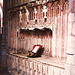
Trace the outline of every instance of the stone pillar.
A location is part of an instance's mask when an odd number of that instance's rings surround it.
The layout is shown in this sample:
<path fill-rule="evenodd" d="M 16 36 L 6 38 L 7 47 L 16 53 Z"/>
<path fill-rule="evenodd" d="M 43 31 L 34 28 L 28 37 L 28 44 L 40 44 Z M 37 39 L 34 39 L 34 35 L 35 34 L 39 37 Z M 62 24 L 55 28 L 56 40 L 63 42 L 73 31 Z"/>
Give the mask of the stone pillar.
<path fill-rule="evenodd" d="M 54 19 L 53 17 L 54 23 L 54 30 L 55 34 L 54 32 L 55 39 L 54 37 L 55 41 L 55 56 L 59 55 L 58 54 L 57 45 L 58 39 L 57 35 L 58 37 L 58 33 L 57 26 L 58 28 L 57 19 L 57 7 L 58 1 L 57 1 L 53 3 L 55 4 L 55 5 L 53 9 L 53 15 Z"/>
<path fill-rule="evenodd" d="M 48 14 L 47 19 L 47 23 L 49 23 L 50 25 L 51 21 L 51 7 L 52 3 L 48 3 L 48 11 L 47 16 Z"/>
<path fill-rule="evenodd" d="M 31 14 L 32 8 L 30 8 L 29 11 L 29 25 L 33 24 L 31 22 Z"/>
<path fill-rule="evenodd" d="M 55 5 L 54 10 L 54 23 L 56 26 L 57 22 L 57 7 L 58 1 L 54 2 Z"/>
<path fill-rule="evenodd" d="M 34 19 L 33 17 L 35 23 L 34 24 L 38 23 L 37 22 L 37 10 L 38 9 L 34 8 L 34 17 L 33 15 Z"/>
<path fill-rule="evenodd" d="M 13 33 L 13 48 L 15 51 L 15 16 L 16 16 L 14 11 L 13 18 L 13 31 L 12 29 Z"/>
<path fill-rule="evenodd" d="M 57 15 L 56 10 L 56 9 L 58 2 L 57 0 L 55 3 L 54 1 L 55 6 L 53 8 L 53 15 L 52 19 L 53 23 L 53 34 L 52 43 L 52 47 L 53 51 L 52 49 L 52 55 L 53 57 L 57 56 L 57 20 L 56 13 Z"/>
<path fill-rule="evenodd" d="M 67 54 L 67 58 L 65 71 L 65 75 L 75 75 L 75 0 L 69 0 L 69 16 L 68 29 L 68 41 L 67 45 L 68 43 Z"/>
<path fill-rule="evenodd" d="M 29 20 L 31 20 L 31 12 L 32 8 L 30 8 L 29 11 Z"/>
<path fill-rule="evenodd" d="M 40 23 L 40 6 L 38 6 L 37 18 L 37 22 L 39 26 Z"/>
<path fill-rule="evenodd" d="M 24 16 L 25 18 L 24 14 L 24 10 L 22 10 L 22 27 L 24 27 Z"/>
<path fill-rule="evenodd" d="M 22 22 L 22 10 L 21 12 L 22 8 L 21 6 L 20 8 L 19 15 L 19 20 L 21 24 Z"/>
<path fill-rule="evenodd" d="M 19 19 L 19 11 L 16 11 L 16 52 L 17 54 L 18 44 L 18 31 Z"/>
<path fill-rule="evenodd" d="M 43 23 L 47 22 L 47 6 L 44 5 L 43 8 Z M 45 22 L 45 20 L 46 20 L 46 21 Z"/>

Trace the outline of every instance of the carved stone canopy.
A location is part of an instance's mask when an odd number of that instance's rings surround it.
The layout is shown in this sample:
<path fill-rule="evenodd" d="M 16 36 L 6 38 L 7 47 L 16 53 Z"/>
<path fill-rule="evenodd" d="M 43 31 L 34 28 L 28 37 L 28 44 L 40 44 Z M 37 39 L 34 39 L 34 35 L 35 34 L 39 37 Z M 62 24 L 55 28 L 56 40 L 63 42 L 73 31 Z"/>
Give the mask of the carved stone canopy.
<path fill-rule="evenodd" d="M 25 33 L 27 35 L 33 36 L 31 35 L 35 36 L 40 37 L 48 36 L 52 36 L 52 30 L 48 28 L 39 29 L 37 28 L 32 29 L 34 30 L 24 29 L 20 29 L 20 33 Z"/>

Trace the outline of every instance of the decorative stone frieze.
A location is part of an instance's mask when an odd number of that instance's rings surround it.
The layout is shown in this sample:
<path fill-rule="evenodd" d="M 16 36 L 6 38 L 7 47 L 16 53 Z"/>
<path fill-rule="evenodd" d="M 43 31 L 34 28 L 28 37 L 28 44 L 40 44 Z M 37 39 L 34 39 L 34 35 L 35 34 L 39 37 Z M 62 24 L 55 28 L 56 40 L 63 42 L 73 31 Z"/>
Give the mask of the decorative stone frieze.
<path fill-rule="evenodd" d="M 57 74 L 64 75 L 65 73 L 64 66 L 63 65 L 59 63 L 55 64 L 53 64 L 54 62 L 53 61 L 55 60 L 52 59 L 50 60 L 46 58 L 47 59 L 43 58 L 42 59 L 41 61 L 40 58 L 35 59 L 34 57 L 34 59 L 30 58 L 28 58 L 23 54 L 19 55 L 19 54 L 15 55 L 9 55 L 8 62 L 12 62 L 8 64 L 8 66 L 9 72 L 15 75 L 16 74 L 24 74 L 35 75 L 39 75 L 44 74 L 48 75 L 52 74 L 50 75 L 54 74 L 59 75 Z M 58 61 L 55 62 L 60 62 L 57 58 Z"/>

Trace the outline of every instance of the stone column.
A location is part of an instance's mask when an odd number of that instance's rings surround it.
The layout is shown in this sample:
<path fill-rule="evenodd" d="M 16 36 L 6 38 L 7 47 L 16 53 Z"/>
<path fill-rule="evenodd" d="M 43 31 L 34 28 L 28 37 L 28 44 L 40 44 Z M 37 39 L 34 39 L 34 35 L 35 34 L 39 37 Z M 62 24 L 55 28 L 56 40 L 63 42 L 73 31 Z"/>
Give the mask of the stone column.
<path fill-rule="evenodd" d="M 48 14 L 47 19 L 47 23 L 50 24 L 51 22 L 51 7 L 52 3 L 48 3 L 48 11 L 47 16 Z"/>
<path fill-rule="evenodd" d="M 37 18 L 37 22 L 39 26 L 40 23 L 40 6 L 38 6 Z"/>
<path fill-rule="evenodd" d="M 54 4 L 55 5 L 53 9 L 53 15 L 54 19 L 53 17 L 54 23 L 54 30 L 55 34 L 54 32 L 55 39 L 54 37 L 55 41 L 55 56 L 59 55 L 58 54 L 57 46 L 58 38 L 58 32 L 57 28 L 58 30 L 57 26 L 58 28 L 57 19 L 57 7 L 58 1 L 54 2 Z"/>
<path fill-rule="evenodd" d="M 31 12 L 32 8 L 30 8 L 29 11 L 29 25 L 33 24 L 31 22 Z"/>
<path fill-rule="evenodd" d="M 46 16 L 47 10 L 47 6 L 45 4 L 43 7 L 43 24 L 46 22 L 47 22 L 47 14 Z M 46 21 L 45 20 L 46 18 Z"/>
<path fill-rule="evenodd" d="M 56 19 L 57 13 L 57 7 L 58 1 L 54 2 L 54 4 L 55 5 L 53 9 L 53 10 L 54 22 L 55 26 L 57 23 L 57 17 Z"/>
<path fill-rule="evenodd" d="M 67 45 L 68 43 L 67 54 L 67 58 L 65 71 L 65 75 L 75 75 L 75 0 L 69 0 L 69 16 L 68 29 L 68 41 Z"/>
<path fill-rule="evenodd" d="M 57 19 L 56 14 L 57 16 L 56 10 L 56 6 L 57 8 L 58 1 L 54 2 L 55 6 L 53 8 L 53 18 L 52 16 L 53 26 L 52 24 L 53 28 L 53 32 L 52 45 L 52 55 L 53 57 L 57 56 Z"/>
<path fill-rule="evenodd" d="M 19 11 L 16 11 L 16 52 L 17 54 L 18 44 L 18 31 L 19 19 Z"/>
<path fill-rule="evenodd" d="M 34 19 L 33 17 L 35 23 L 34 24 L 38 23 L 36 22 L 37 20 L 37 10 L 38 9 L 34 8 L 34 17 L 33 15 Z"/>
<path fill-rule="evenodd" d="M 8 27 L 8 50 L 10 47 L 10 39 L 11 35 L 10 32 L 11 28 L 10 30 L 11 19 L 11 15 L 9 15 Z M 9 14 L 10 14 L 10 13 L 9 12 Z"/>
<path fill-rule="evenodd" d="M 25 18 L 24 14 L 24 10 L 22 10 L 22 27 L 24 27 L 24 16 Z"/>

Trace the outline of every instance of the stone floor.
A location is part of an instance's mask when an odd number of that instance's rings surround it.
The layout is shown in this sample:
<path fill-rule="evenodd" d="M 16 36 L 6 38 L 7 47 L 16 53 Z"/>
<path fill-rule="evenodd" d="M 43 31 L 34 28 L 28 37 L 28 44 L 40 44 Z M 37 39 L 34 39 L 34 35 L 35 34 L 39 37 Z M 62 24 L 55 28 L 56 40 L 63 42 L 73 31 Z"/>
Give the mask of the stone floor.
<path fill-rule="evenodd" d="M 0 75 L 12 75 L 8 72 L 7 67 L 7 60 L 6 56 L 2 55 L 0 55 Z"/>
<path fill-rule="evenodd" d="M 0 71 L 0 75 L 12 75 L 7 71 Z"/>

